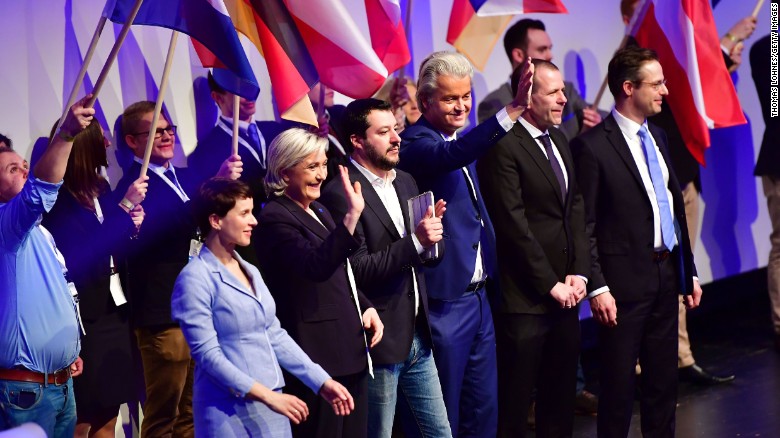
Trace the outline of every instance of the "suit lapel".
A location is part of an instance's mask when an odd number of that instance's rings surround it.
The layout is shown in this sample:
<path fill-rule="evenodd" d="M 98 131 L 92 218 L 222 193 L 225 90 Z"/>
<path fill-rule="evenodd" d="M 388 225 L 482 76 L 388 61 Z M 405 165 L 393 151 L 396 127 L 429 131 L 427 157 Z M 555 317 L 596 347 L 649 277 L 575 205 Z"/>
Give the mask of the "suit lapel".
<path fill-rule="evenodd" d="M 209 271 L 218 278 L 220 282 L 238 291 L 255 299 L 256 300 L 259 295 L 259 291 L 255 285 L 255 290 L 258 294 L 257 296 L 236 278 L 233 274 L 229 272 L 226 266 L 225 266 L 204 246 L 202 249 L 199 257 L 209 266 Z M 236 257 L 243 269 L 244 267 L 242 261 L 238 255 L 234 253 L 234 257 Z M 250 281 L 255 284 L 255 279 L 250 277 Z M 249 278 L 248 269 L 244 269 L 244 270 Z"/>
<path fill-rule="evenodd" d="M 645 193 L 644 183 L 643 182 L 636 163 L 620 128 L 611 113 L 604 121 L 603 128 L 610 143 L 629 169 L 634 178 L 635 181 L 639 186 L 642 192 Z"/>
<path fill-rule="evenodd" d="M 569 184 L 568 186 L 566 200 L 564 207 L 566 212 L 568 212 L 574 192 L 572 189 L 576 184 L 576 178 L 574 174 L 574 166 L 573 157 L 571 156 L 571 152 L 568 146 L 568 141 L 561 131 L 556 129 L 554 130 L 550 130 L 551 137 L 555 143 L 563 162 L 568 179 Z"/>
<path fill-rule="evenodd" d="M 351 181 L 359 181 L 363 189 L 362 193 L 366 204 L 377 217 L 395 240 L 397 240 L 401 238 L 395 225 L 381 200 L 372 185 L 364 175 L 350 162 L 348 166 Z"/>
<path fill-rule="evenodd" d="M 414 230 L 409 218 L 407 201 L 414 196 L 409 189 L 406 184 L 402 182 L 400 178 L 396 177 L 393 184 L 401 206 L 402 214 L 405 227 L 407 233 L 412 233 Z"/>
<path fill-rule="evenodd" d="M 539 169 L 554 189 L 557 198 L 561 205 L 565 205 L 561 193 L 561 189 L 548 158 L 544 155 L 536 141 L 520 123 L 515 123 L 512 132 L 518 137 L 521 146 L 532 158 Z"/>
<path fill-rule="evenodd" d="M 295 219 L 299 221 L 300 223 L 319 237 L 324 240 L 326 239 L 330 232 L 325 226 L 312 217 L 305 211 L 294 201 L 285 196 L 282 196 L 278 198 L 281 205 L 285 207 Z M 314 203 L 309 207 L 314 209 Z"/>

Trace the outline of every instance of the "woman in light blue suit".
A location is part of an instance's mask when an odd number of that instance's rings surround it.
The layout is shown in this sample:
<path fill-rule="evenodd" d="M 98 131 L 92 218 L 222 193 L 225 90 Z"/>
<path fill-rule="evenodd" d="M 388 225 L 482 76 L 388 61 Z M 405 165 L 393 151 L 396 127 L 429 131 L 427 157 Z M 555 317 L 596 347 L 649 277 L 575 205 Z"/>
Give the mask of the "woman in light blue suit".
<path fill-rule="evenodd" d="M 177 279 L 172 300 L 172 317 L 179 322 L 196 363 L 193 403 L 196 437 L 244 437 L 248 436 L 285 437 L 291 436 L 289 420 L 297 424 L 306 419 L 308 412 L 306 404 L 296 397 L 281 392 L 283 386 L 282 367 L 328 401 L 338 415 L 347 415 L 355 406 L 350 393 L 309 358 L 281 327 L 275 315 L 276 306 L 258 270 L 252 265 L 243 261 L 234 250 L 236 245 L 247 246 L 257 221 L 252 214 L 252 192 L 244 182 L 215 178 L 204 183 L 192 205 L 200 229 L 205 231 L 205 245 L 183 270 Z"/>

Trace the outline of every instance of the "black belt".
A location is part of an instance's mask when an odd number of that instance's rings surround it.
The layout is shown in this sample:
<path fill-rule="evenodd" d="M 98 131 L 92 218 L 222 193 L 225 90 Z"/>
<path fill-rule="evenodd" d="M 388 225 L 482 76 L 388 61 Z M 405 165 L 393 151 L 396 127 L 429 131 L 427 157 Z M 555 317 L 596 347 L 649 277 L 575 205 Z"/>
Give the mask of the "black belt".
<path fill-rule="evenodd" d="M 663 250 L 661 251 L 654 251 L 652 255 L 652 258 L 653 262 L 659 263 L 664 261 L 668 259 L 671 254 L 671 252 L 667 250 Z"/>
<path fill-rule="evenodd" d="M 472 283 L 466 288 L 466 292 L 475 292 L 481 289 L 485 286 L 486 282 L 486 278 L 477 282 Z"/>

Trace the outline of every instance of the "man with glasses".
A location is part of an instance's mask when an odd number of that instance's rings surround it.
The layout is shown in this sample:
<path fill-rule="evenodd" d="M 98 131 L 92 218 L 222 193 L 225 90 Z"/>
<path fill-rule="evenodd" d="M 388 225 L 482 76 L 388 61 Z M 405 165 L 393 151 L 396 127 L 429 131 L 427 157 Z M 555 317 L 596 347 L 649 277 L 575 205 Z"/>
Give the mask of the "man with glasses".
<path fill-rule="evenodd" d="M 149 185 L 147 195 L 143 202 L 146 218 L 127 254 L 127 286 L 131 308 L 131 322 L 135 331 L 143 365 L 146 391 L 141 436 L 165 436 L 192 437 L 194 433 L 191 405 L 194 363 L 191 359 L 188 346 L 177 323 L 171 319 L 171 297 L 175 280 L 193 252 L 194 242 L 198 240 L 197 228 L 189 212 L 189 195 L 195 187 L 193 179 L 187 168 L 176 168 L 170 162 L 174 155 L 176 127 L 161 113 L 156 126 L 148 171 Z M 127 168 L 114 193 L 120 197 L 139 175 L 151 127 L 155 102 L 143 101 L 131 105 L 123 112 L 122 129 L 126 143 L 134 155 L 133 163 Z M 236 178 L 240 173 L 241 162 L 225 160 L 219 174 Z M 135 206 L 122 198 L 121 202 L 131 209 Z"/>
<path fill-rule="evenodd" d="M 647 118 L 661 112 L 661 103 L 668 94 L 662 68 L 654 51 L 631 46 L 618 51 L 608 65 L 608 86 L 615 99 L 615 108 L 603 122 L 573 140 L 570 145 L 574 155 L 577 180 L 585 202 L 586 233 L 591 236 L 592 266 L 587 288 L 593 315 L 599 326 L 601 392 L 598 409 L 598 437 L 626 437 L 629 431 L 634 397 L 636 361 L 641 361 L 640 402 L 641 426 L 644 436 L 674 437 L 677 388 L 677 330 L 679 293 L 688 309 L 698 307 L 702 292 L 698 282 L 690 245 L 683 198 L 677 178 L 669 162 L 667 137 L 663 130 L 647 122 Z"/>

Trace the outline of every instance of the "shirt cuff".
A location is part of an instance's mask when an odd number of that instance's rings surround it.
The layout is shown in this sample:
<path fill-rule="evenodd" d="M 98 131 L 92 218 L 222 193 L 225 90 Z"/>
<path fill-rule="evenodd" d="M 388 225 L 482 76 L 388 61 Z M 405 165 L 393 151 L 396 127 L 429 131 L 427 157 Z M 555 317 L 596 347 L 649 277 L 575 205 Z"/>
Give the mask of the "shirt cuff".
<path fill-rule="evenodd" d="M 588 294 L 586 298 L 591 299 L 597 296 L 610 291 L 608 287 L 609 286 L 603 286 Z"/>
<path fill-rule="evenodd" d="M 496 113 L 496 118 L 498 122 L 504 130 L 505 132 L 509 132 L 513 127 L 515 121 L 512 121 L 507 112 L 506 107 L 504 107 Z"/>
<path fill-rule="evenodd" d="M 693 280 L 700 283 L 700 281 L 698 277 L 699 276 L 693 276 L 693 278 L 692 276 Z"/>
<path fill-rule="evenodd" d="M 422 246 L 417 237 L 415 233 L 411 233 L 411 237 L 416 250 L 418 254 L 422 254 L 425 250 L 426 249 Z"/>
<path fill-rule="evenodd" d="M 588 280 L 587 277 L 586 277 L 582 275 L 577 274 L 576 276 L 582 279 L 586 285 L 588 284 Z"/>

